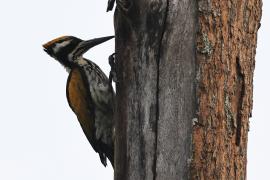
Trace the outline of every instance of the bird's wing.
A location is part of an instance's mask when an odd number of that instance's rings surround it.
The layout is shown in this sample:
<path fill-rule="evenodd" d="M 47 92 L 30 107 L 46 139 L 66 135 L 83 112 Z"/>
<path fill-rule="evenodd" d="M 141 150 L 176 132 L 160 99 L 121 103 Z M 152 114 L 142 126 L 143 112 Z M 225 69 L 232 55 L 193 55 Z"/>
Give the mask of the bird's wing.
<path fill-rule="evenodd" d="M 88 65 L 83 66 L 88 83 L 89 89 L 91 96 L 96 108 L 101 111 L 104 111 L 104 113 L 108 113 L 108 112 L 112 113 L 114 104 L 114 100 L 115 94 L 112 87 L 111 83 L 110 83 L 108 78 L 105 74 L 99 67 L 99 66 L 91 62 L 90 61 Z"/>
<path fill-rule="evenodd" d="M 112 142 L 112 133 L 113 121 L 114 103 L 115 95 L 112 87 L 106 75 L 101 70 L 97 65 L 92 62 L 91 63 L 90 60 L 88 64 L 83 66 L 84 73 L 83 73 L 87 79 L 87 83 L 89 87 L 89 91 L 91 95 L 91 98 L 94 104 L 95 110 L 95 125 L 96 129 L 95 134 L 96 138 L 106 144 L 110 145 L 114 144 Z"/>

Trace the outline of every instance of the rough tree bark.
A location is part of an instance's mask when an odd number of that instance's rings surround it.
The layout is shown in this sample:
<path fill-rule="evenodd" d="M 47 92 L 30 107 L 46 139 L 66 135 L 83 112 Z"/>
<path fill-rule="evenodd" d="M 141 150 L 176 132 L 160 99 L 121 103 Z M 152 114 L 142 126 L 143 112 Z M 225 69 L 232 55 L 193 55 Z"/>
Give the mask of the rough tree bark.
<path fill-rule="evenodd" d="M 156 180 L 203 179 L 245 179 L 246 173 L 247 143 L 248 125 L 252 107 L 252 83 L 254 67 L 257 36 L 261 14 L 261 0 L 224 1 L 219 0 L 118 0 L 115 15 L 117 78 L 116 88 L 117 92 L 115 158 L 115 180 L 135 180 L 152 179 Z"/>

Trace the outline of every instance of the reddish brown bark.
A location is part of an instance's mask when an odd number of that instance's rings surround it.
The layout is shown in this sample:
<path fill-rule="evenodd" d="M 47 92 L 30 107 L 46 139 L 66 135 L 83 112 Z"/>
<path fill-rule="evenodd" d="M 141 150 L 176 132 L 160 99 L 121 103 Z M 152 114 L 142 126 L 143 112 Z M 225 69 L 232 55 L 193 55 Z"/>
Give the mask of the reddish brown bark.
<path fill-rule="evenodd" d="M 198 117 L 193 128 L 193 159 L 191 169 L 193 179 L 207 180 L 212 179 L 246 179 L 247 150 L 247 139 L 249 127 L 249 117 L 251 116 L 252 104 L 253 82 L 253 77 L 257 39 L 257 32 L 260 26 L 261 10 L 262 3 L 261 0 L 243 0 L 231 1 L 215 0 L 209 1 L 201 0 L 197 2 L 199 11 L 198 18 L 199 33 L 197 39 L 197 61 L 198 65 L 197 74 Z"/>

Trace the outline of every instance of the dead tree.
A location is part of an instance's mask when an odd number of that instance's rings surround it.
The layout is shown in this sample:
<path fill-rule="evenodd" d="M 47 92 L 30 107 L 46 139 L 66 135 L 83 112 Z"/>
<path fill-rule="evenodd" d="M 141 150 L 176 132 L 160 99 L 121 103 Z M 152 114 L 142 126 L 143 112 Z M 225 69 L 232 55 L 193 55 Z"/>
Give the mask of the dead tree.
<path fill-rule="evenodd" d="M 219 179 L 245 179 L 246 175 L 248 126 L 252 108 L 253 73 L 254 69 L 257 35 L 260 24 L 262 1 L 258 0 L 229 1 L 213 0 L 118 0 L 114 18 L 116 38 L 117 80 L 116 88 L 117 92 L 115 158 L 115 180 L 152 180 Z"/>

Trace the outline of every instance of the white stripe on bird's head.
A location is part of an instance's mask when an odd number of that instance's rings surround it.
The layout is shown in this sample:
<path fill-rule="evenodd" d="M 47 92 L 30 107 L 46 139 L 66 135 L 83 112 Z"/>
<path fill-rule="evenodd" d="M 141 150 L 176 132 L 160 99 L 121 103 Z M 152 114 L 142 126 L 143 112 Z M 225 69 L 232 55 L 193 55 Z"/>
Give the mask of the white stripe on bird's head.
<path fill-rule="evenodd" d="M 64 41 L 60 43 L 56 43 L 54 47 L 53 46 L 53 51 L 55 54 L 61 49 L 64 47 L 65 47 L 70 44 L 72 40 L 67 40 L 65 41 Z"/>

